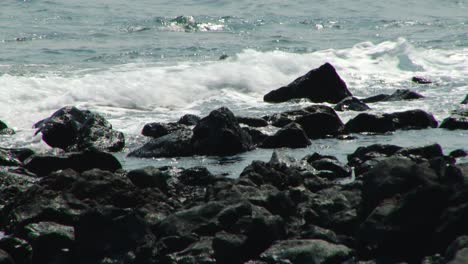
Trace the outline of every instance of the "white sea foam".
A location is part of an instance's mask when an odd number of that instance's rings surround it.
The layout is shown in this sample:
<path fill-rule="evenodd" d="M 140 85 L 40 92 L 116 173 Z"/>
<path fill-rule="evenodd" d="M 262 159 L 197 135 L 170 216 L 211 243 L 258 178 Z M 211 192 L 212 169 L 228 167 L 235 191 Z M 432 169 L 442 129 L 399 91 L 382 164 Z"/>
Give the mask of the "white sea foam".
<path fill-rule="evenodd" d="M 279 51 L 263 52 L 248 50 L 222 61 L 213 61 L 198 63 L 190 62 L 169 66 L 133 64 L 123 65 L 103 71 L 91 73 L 70 73 L 66 75 L 44 74 L 33 76 L 12 76 L 7 74 L 0 76 L 0 118 L 16 129 L 27 130 L 37 121 L 49 115 L 57 109 L 66 105 L 75 105 L 100 111 L 106 114 L 116 127 L 132 133 L 139 132 L 142 123 L 153 120 L 174 119 L 183 112 L 203 113 L 221 105 L 229 105 L 246 114 L 253 113 L 258 114 L 270 107 L 280 108 L 285 106 L 270 106 L 262 102 L 262 97 L 266 92 L 287 84 L 302 74 L 327 62 L 331 62 L 356 96 L 366 96 L 412 86 L 410 80 L 412 76 L 421 75 L 435 81 L 435 85 L 414 87 L 431 98 L 415 102 L 411 105 L 430 110 L 441 116 L 449 111 L 446 106 L 462 99 L 467 92 L 468 66 L 468 49 L 448 50 L 433 50 L 416 48 L 404 39 L 377 44 L 368 42 L 360 43 L 351 48 L 339 50 L 323 50 L 307 54 L 296 54 Z M 376 106 L 376 110 L 386 111 L 399 106 L 395 104 L 381 104 Z"/>

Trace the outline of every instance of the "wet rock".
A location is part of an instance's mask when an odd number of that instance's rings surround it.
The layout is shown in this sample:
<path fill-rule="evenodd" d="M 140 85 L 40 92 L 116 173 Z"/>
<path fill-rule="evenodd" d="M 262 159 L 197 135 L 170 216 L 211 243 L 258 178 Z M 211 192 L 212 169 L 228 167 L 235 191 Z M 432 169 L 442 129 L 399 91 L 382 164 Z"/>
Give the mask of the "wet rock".
<path fill-rule="evenodd" d="M 177 123 L 161 123 L 156 122 L 152 123 L 149 123 L 144 126 L 142 131 L 142 135 L 155 138 L 158 138 L 163 136 L 185 128 L 185 126 Z"/>
<path fill-rule="evenodd" d="M 421 110 L 415 109 L 417 110 L 410 110 L 402 112 L 397 112 L 389 114 L 377 115 L 363 113 L 348 121 L 345 125 L 345 131 L 349 133 L 371 132 L 374 133 L 382 133 L 394 131 L 398 129 L 414 129 L 435 128 L 438 124 L 433 115 Z"/>
<path fill-rule="evenodd" d="M 94 149 L 104 151 L 109 151 L 114 152 L 119 151 L 125 146 L 125 142 L 123 133 L 114 130 L 111 125 L 105 118 L 98 114 L 87 110 L 82 111 L 74 107 L 63 107 L 57 111 L 50 117 L 40 121 L 33 126 L 38 129 L 36 133 L 42 133 L 42 138 L 49 146 L 59 148 L 68 151 L 72 151 Z"/>
<path fill-rule="evenodd" d="M 354 111 L 363 111 L 370 110 L 370 107 L 365 104 L 364 102 L 359 99 L 355 97 L 348 97 L 346 98 L 345 98 L 335 105 L 334 110 L 339 111 L 345 111 L 349 110 Z"/>
<path fill-rule="evenodd" d="M 0 166 L 20 166 L 26 159 L 34 154 L 32 150 L 25 148 L 10 149 L 6 148 L 0 148 Z"/>
<path fill-rule="evenodd" d="M 458 158 L 465 157 L 468 155 L 467 151 L 466 151 L 462 149 L 456 149 L 449 153 L 449 156 L 454 158 Z"/>
<path fill-rule="evenodd" d="M 307 146 L 311 144 L 310 141 L 301 126 L 296 123 L 290 123 L 276 132 L 273 136 L 269 136 L 264 139 L 260 146 L 262 148 L 280 148 L 284 147 L 293 148 L 302 148 Z"/>
<path fill-rule="evenodd" d="M 215 264 L 216 260 L 214 256 L 214 251 L 212 246 L 213 244 L 213 237 L 204 237 L 196 242 L 190 245 L 185 249 L 179 252 L 169 255 L 164 259 L 164 263 L 175 264 L 183 263 L 186 264 L 196 264 L 200 263 L 209 264 Z"/>
<path fill-rule="evenodd" d="M 253 145 L 252 140 L 249 134 L 242 130 L 233 114 L 229 109 L 223 107 L 213 111 L 206 117 L 200 120 L 193 130 L 192 144 L 195 153 L 203 155 L 215 155 L 222 156 L 235 154 L 253 149 Z"/>
<path fill-rule="evenodd" d="M 45 155 L 33 155 L 24 161 L 23 167 L 29 171 L 39 176 L 45 176 L 57 170 L 72 169 L 78 172 L 82 172 L 88 170 L 96 168 L 113 172 L 122 168 L 120 163 L 112 154 L 96 151 L 83 151 L 85 152 L 67 153 L 59 156 Z"/>
<path fill-rule="evenodd" d="M 313 113 L 301 117 L 295 120 L 303 128 L 307 135 L 311 139 L 324 138 L 328 136 L 336 136 L 341 133 L 344 127 L 343 123 L 337 116 L 327 113 Z"/>
<path fill-rule="evenodd" d="M 432 145 L 428 145 L 420 147 L 410 147 L 401 149 L 394 153 L 394 155 L 397 155 L 404 156 L 416 161 L 421 160 L 427 160 L 439 157 L 443 157 L 444 155 L 442 149 L 442 147 L 438 144 L 430 144 Z"/>
<path fill-rule="evenodd" d="M 301 240 L 292 240 L 280 241 L 276 243 L 261 255 L 261 259 L 267 263 L 271 264 L 282 263 L 307 264 L 312 263 L 341 263 L 351 258 L 353 254 L 353 250 L 343 245 L 339 245 L 316 239 L 305 239 Z"/>
<path fill-rule="evenodd" d="M 252 139 L 252 141 L 254 145 L 258 145 L 262 143 L 268 136 L 269 135 L 264 134 L 262 131 L 248 127 L 243 127 L 242 129 L 250 135 Z"/>
<path fill-rule="evenodd" d="M 461 103 L 462 104 L 468 104 L 468 95 L 466 95 L 465 98 Z"/>
<path fill-rule="evenodd" d="M 267 102 L 277 103 L 286 101 L 297 98 L 306 98 L 314 102 L 322 102 L 337 103 L 348 96 L 353 96 L 347 88 L 346 84 L 335 71 L 334 67 L 331 64 L 327 63 L 317 68 L 312 70 L 305 75 L 298 78 L 288 85 L 272 91 L 264 96 L 264 101 Z"/>
<path fill-rule="evenodd" d="M 390 132 L 396 130 L 395 125 L 391 117 L 387 115 L 377 115 L 365 113 L 362 113 L 351 119 L 345 124 L 345 131 L 349 133 L 359 133 L 363 132 L 382 133 Z"/>
<path fill-rule="evenodd" d="M 432 82 L 432 81 L 426 78 L 418 76 L 414 76 L 413 78 L 412 76 L 412 82 L 419 84 L 431 84 Z"/>
<path fill-rule="evenodd" d="M 33 264 L 32 260 L 33 252 L 32 246 L 26 241 L 22 239 L 15 237 L 11 236 L 7 236 L 0 239 L 0 249 L 8 253 L 13 260 L 12 264 L 13 263 L 20 264 Z"/>
<path fill-rule="evenodd" d="M 192 126 L 196 125 L 201 118 L 199 116 L 191 114 L 187 114 L 183 116 L 176 122 L 179 124 L 190 126 Z"/>
<path fill-rule="evenodd" d="M 167 182 L 170 176 L 167 173 L 163 172 L 156 168 L 151 166 L 150 166 L 130 171 L 127 174 L 127 176 L 131 181 L 135 185 L 140 188 L 151 188 L 156 187 L 163 191 L 166 190 L 168 185 Z"/>
<path fill-rule="evenodd" d="M 11 135 L 15 134 L 15 131 L 13 129 L 9 128 L 8 127 L 4 122 L 0 120 L 0 135 Z"/>
<path fill-rule="evenodd" d="M 186 129 L 182 129 L 167 135 L 151 140 L 141 147 L 133 151 L 128 154 L 129 157 L 147 158 L 168 157 L 179 157 L 190 156 L 194 154 L 194 150 L 191 142 L 193 134 L 191 130 Z"/>
<path fill-rule="evenodd" d="M 443 120 L 440 126 L 440 128 L 442 128 L 450 130 L 455 130 L 460 129 L 464 130 L 468 129 L 468 117 L 464 116 L 457 115 L 453 115 L 453 116 L 446 118 Z"/>
<path fill-rule="evenodd" d="M 335 159 L 327 158 L 323 158 L 311 162 L 310 164 L 317 170 L 322 171 L 330 171 L 331 175 L 327 176 L 328 179 L 332 179 L 350 177 L 352 173 L 352 169 L 348 166 L 342 163 Z"/>
<path fill-rule="evenodd" d="M 268 122 L 264 119 L 260 118 L 248 117 L 236 117 L 238 123 L 247 125 L 251 127 L 263 127 L 268 126 Z"/>
<path fill-rule="evenodd" d="M 217 263 L 235 264 L 240 263 L 244 263 L 248 256 L 244 256 L 244 249 L 247 239 L 246 235 L 236 234 L 232 234 L 225 232 L 220 232 L 216 234 L 213 240 L 213 245 L 214 254 Z"/>
<path fill-rule="evenodd" d="M 363 99 L 362 98 L 362 102 L 366 103 L 385 102 L 392 101 L 411 100 L 423 98 L 425 97 L 416 92 L 408 90 L 409 89 L 397 89 L 394 93 L 390 95 L 382 94 Z"/>

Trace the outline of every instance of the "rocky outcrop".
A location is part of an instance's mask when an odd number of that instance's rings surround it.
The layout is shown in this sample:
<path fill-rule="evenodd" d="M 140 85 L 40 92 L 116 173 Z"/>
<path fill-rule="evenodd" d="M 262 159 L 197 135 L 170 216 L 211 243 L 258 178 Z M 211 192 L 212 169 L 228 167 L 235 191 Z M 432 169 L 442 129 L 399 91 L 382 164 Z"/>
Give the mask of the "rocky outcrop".
<path fill-rule="evenodd" d="M 451 116 L 446 118 L 441 122 L 440 127 L 441 128 L 447 129 L 450 130 L 464 130 L 468 129 L 468 115 L 464 116 L 460 115 L 453 115 Z"/>
<path fill-rule="evenodd" d="M 263 141 L 260 146 L 262 148 L 280 148 L 284 147 L 293 148 L 301 148 L 306 147 L 311 144 L 310 141 L 301 126 L 296 123 L 290 123 L 275 133 L 274 135 L 266 137 Z"/>
<path fill-rule="evenodd" d="M 264 101 L 274 103 L 284 102 L 292 99 L 305 98 L 317 103 L 323 102 L 336 103 L 349 96 L 353 96 L 347 88 L 346 84 L 337 73 L 334 67 L 331 64 L 327 63 L 317 68 L 312 70 L 303 76 L 298 78 L 288 85 L 272 91 L 264 96 Z"/>
<path fill-rule="evenodd" d="M 268 122 L 264 119 L 263 118 L 247 117 L 236 117 L 238 123 L 248 125 L 246 126 L 255 127 L 263 127 L 268 126 Z"/>
<path fill-rule="evenodd" d="M 370 110 L 370 107 L 364 103 L 364 102 L 359 99 L 355 97 L 348 97 L 346 98 L 345 98 L 335 105 L 334 110 L 339 111 L 349 111 L 347 110 L 354 111 L 365 111 Z"/>
<path fill-rule="evenodd" d="M 413 100 L 417 99 L 424 98 L 424 96 L 416 92 L 406 89 L 397 89 L 394 93 L 389 95 L 387 94 L 381 94 L 363 99 L 362 98 L 362 102 L 367 103 L 383 102 L 394 101 L 409 100 Z"/>
<path fill-rule="evenodd" d="M 194 152 L 201 155 L 215 155 L 222 156 L 235 154 L 253 149 L 253 144 L 250 135 L 243 130 L 240 126 L 232 112 L 228 108 L 223 107 L 213 111 L 206 117 L 200 120 L 194 128 L 193 131 L 193 136 L 191 140 Z"/>
<path fill-rule="evenodd" d="M 144 126 L 142 130 L 142 135 L 154 138 L 158 138 L 172 133 L 179 130 L 183 129 L 187 126 L 176 123 L 166 123 L 152 122 L 154 123 L 149 123 Z"/>
<path fill-rule="evenodd" d="M 192 126 L 196 125 L 201 118 L 199 116 L 191 114 L 187 114 L 183 116 L 176 122 L 179 124 L 190 126 Z"/>
<path fill-rule="evenodd" d="M 345 131 L 349 133 L 359 133 L 363 132 L 382 133 L 394 131 L 398 129 L 414 129 L 435 128 L 438 124 L 433 115 L 421 110 L 408 110 L 410 111 L 398 112 L 387 114 L 375 115 L 373 114 L 363 113 L 348 121 L 345 125 Z"/>
<path fill-rule="evenodd" d="M 4 122 L 0 120 L 0 135 L 11 135 L 15 134 L 15 131 L 7 126 Z"/>
<path fill-rule="evenodd" d="M 87 110 L 82 111 L 74 107 L 63 107 L 50 116 L 50 117 L 40 121 L 33 126 L 37 129 L 36 133 L 42 133 L 42 138 L 49 146 L 62 149 L 68 151 L 96 150 L 113 152 L 120 151 L 125 146 L 125 142 L 123 133 L 112 129 L 112 125 L 102 116 Z"/>
<path fill-rule="evenodd" d="M 130 157 L 146 158 L 169 157 L 181 157 L 194 155 L 194 150 L 191 142 L 193 133 L 190 129 L 182 129 L 158 138 L 152 139 L 141 147 L 135 150 L 131 151 L 128 155 Z"/>
<path fill-rule="evenodd" d="M 412 76 L 412 82 L 419 84 L 431 84 L 432 82 L 431 80 L 423 77 L 418 76 L 414 76 L 413 78 Z"/>

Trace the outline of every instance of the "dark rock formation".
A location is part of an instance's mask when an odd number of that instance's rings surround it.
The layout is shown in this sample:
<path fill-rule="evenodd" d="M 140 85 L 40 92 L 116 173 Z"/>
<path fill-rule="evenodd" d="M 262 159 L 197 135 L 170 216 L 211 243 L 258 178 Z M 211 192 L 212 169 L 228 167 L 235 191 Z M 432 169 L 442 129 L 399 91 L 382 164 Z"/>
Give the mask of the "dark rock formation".
<path fill-rule="evenodd" d="M 397 89 L 393 94 L 389 95 L 385 94 L 381 94 L 363 99 L 362 98 L 362 102 L 367 103 L 383 102 L 392 101 L 411 100 L 423 98 L 425 97 L 416 92 L 408 90 L 409 89 Z"/>
<path fill-rule="evenodd" d="M 466 95 L 465 98 L 461 103 L 462 104 L 468 104 L 468 95 Z"/>
<path fill-rule="evenodd" d="M 264 96 L 264 101 L 267 102 L 277 103 L 286 101 L 297 98 L 305 98 L 318 103 L 322 102 L 337 103 L 348 96 L 352 96 L 345 83 L 336 72 L 334 68 L 331 64 L 327 63 L 317 68 L 312 70 L 305 75 L 298 78 L 288 85 L 272 91 Z"/>
<path fill-rule="evenodd" d="M 265 134 L 262 131 L 248 127 L 243 127 L 242 129 L 250 135 L 252 139 L 253 144 L 255 145 L 259 145 L 269 136 Z"/>
<path fill-rule="evenodd" d="M 26 148 L 10 149 L 4 148 L 0 148 L 0 166 L 19 166 L 29 157 L 35 153 L 31 150 Z"/>
<path fill-rule="evenodd" d="M 183 116 L 176 122 L 183 125 L 192 126 L 196 125 L 201 118 L 198 116 L 191 114 L 187 114 Z"/>
<path fill-rule="evenodd" d="M 426 78 L 417 76 L 413 76 L 415 77 L 412 77 L 412 82 L 419 84 L 431 84 L 432 82 L 432 81 Z"/>
<path fill-rule="evenodd" d="M 242 130 L 233 114 L 229 109 L 223 107 L 213 111 L 206 117 L 200 120 L 194 128 L 193 131 L 192 143 L 195 154 L 208 155 L 219 155 L 217 156 L 231 155 L 250 150 L 253 148 L 252 140 L 249 134 Z"/>
<path fill-rule="evenodd" d="M 141 188 L 151 188 L 156 187 L 163 191 L 167 190 L 167 182 L 170 177 L 169 174 L 151 166 L 143 168 L 130 171 L 127 173 L 127 177 L 131 180 L 132 183 Z"/>
<path fill-rule="evenodd" d="M 120 163 L 112 154 L 96 151 L 84 151 L 86 152 L 67 153 L 61 156 L 43 155 L 33 155 L 24 161 L 24 167 L 29 171 L 34 173 L 39 176 L 46 176 L 52 172 L 59 170 L 70 169 L 80 172 L 96 168 L 113 172 L 122 168 Z"/>
<path fill-rule="evenodd" d="M 319 171 L 319 176 L 330 179 L 343 178 L 351 176 L 353 170 L 348 166 L 338 161 L 335 157 L 331 156 L 323 156 L 317 153 L 304 157 L 304 160 L 308 162 L 313 168 Z"/>
<path fill-rule="evenodd" d="M 450 130 L 456 130 L 461 129 L 459 130 L 464 130 L 468 129 L 468 118 L 467 116 L 455 115 L 450 116 L 452 117 L 448 117 L 443 120 L 440 125 L 440 128 L 442 128 Z"/>
<path fill-rule="evenodd" d="M 422 110 L 410 110 L 402 112 L 397 112 L 389 114 L 376 115 L 365 113 L 360 114 L 346 123 L 345 127 L 345 131 L 349 133 L 371 132 L 376 133 L 382 133 L 394 131 L 398 129 L 413 129 L 436 128 L 438 123 L 432 115 Z"/>
<path fill-rule="evenodd" d="M 309 138 L 314 139 L 320 138 L 324 138 L 330 136 L 335 136 L 339 135 L 342 131 L 344 127 L 343 123 L 338 116 L 328 113 L 310 113 L 312 114 L 305 115 L 296 119 L 296 121 L 304 130 Z"/>
<path fill-rule="evenodd" d="M 33 126 L 38 129 L 36 133 L 42 133 L 42 138 L 49 146 L 59 148 L 68 151 L 95 150 L 115 152 L 121 150 L 125 145 L 124 134 L 112 129 L 112 125 L 100 115 L 87 110 L 82 111 L 74 107 L 63 107 L 57 111 L 50 117 L 40 121 Z"/>
<path fill-rule="evenodd" d="M 293 148 L 302 148 L 307 146 L 311 144 L 310 141 L 301 126 L 296 123 L 290 123 L 278 131 L 272 136 L 268 136 L 259 147 L 264 148 L 280 148 L 284 147 Z"/>
<path fill-rule="evenodd" d="M 4 122 L 0 120 L 0 135 L 11 135 L 15 134 L 15 131 L 13 129 L 9 128 L 8 127 Z"/>
<path fill-rule="evenodd" d="M 349 110 L 354 111 L 363 111 L 370 110 L 370 107 L 365 104 L 364 102 L 359 99 L 355 97 L 348 97 L 346 98 L 345 98 L 335 105 L 334 110 L 339 111 L 345 111 Z"/>
<path fill-rule="evenodd" d="M 160 157 L 177 157 L 190 156 L 194 154 L 193 148 L 191 140 L 193 134 L 191 130 L 186 129 L 182 129 L 167 135 L 151 140 L 141 147 L 133 151 L 128 154 L 129 157 L 147 158 Z"/>
<path fill-rule="evenodd" d="M 268 126 L 268 122 L 264 119 L 260 118 L 248 117 L 236 117 L 238 123 L 247 125 L 251 127 L 263 127 Z"/>
<path fill-rule="evenodd" d="M 142 130 L 142 135 L 155 138 L 158 138 L 174 132 L 185 128 L 185 126 L 177 123 L 161 123 L 156 122 L 152 123 L 149 123 L 144 126 Z"/>

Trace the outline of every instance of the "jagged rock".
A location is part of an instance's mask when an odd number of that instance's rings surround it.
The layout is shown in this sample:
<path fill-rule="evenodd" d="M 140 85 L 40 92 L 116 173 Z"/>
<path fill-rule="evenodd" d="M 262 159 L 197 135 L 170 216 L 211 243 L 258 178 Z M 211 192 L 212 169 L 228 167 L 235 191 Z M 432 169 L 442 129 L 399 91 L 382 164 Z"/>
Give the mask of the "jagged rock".
<path fill-rule="evenodd" d="M 23 167 L 39 176 L 45 176 L 57 170 L 72 169 L 78 172 L 82 172 L 88 170 L 96 168 L 113 172 L 122 168 L 120 163 L 112 154 L 96 151 L 83 151 L 85 152 L 67 153 L 59 156 L 47 155 L 33 155 L 24 161 Z"/>
<path fill-rule="evenodd" d="M 240 127 L 234 115 L 228 108 L 223 107 L 213 111 L 206 117 L 200 120 L 194 128 L 193 131 L 193 136 L 191 141 L 193 146 L 194 152 L 201 155 L 219 155 L 217 156 L 231 155 L 247 151 L 253 149 L 253 145 L 251 137 Z"/>
<path fill-rule="evenodd" d="M 152 123 L 149 123 L 144 126 L 142 131 L 142 135 L 155 138 L 158 138 L 174 132 L 185 128 L 185 126 L 177 123 L 161 123 L 156 122 Z"/>
<path fill-rule="evenodd" d="M 179 124 L 190 126 L 192 126 L 196 125 L 201 118 L 198 116 L 191 114 L 187 114 L 183 116 L 176 122 Z"/>
<path fill-rule="evenodd" d="M 464 130 L 468 129 L 468 117 L 456 115 L 454 115 L 450 117 L 444 119 L 441 124 L 440 127 L 441 128 L 452 130 L 462 129 Z"/>
<path fill-rule="evenodd" d="M 317 263 L 341 263 L 352 258 L 353 250 L 343 245 L 339 245 L 316 239 L 304 239 L 302 240 L 292 240 L 280 241 L 276 243 L 261 255 L 262 260 L 269 264 L 284 263 L 304 264 Z"/>
<path fill-rule="evenodd" d="M 347 88 L 346 84 L 336 72 L 333 66 L 327 62 L 325 64 L 316 69 L 312 70 L 305 75 L 298 78 L 288 85 L 272 91 L 264 96 L 264 101 L 275 103 L 289 101 L 287 100 L 298 98 L 306 98 L 314 102 L 323 102 L 336 103 L 348 96 L 353 96 Z"/>
<path fill-rule="evenodd" d="M 268 126 L 268 122 L 264 119 L 260 118 L 248 117 L 236 117 L 238 123 L 247 125 L 251 127 L 263 127 Z"/>
<path fill-rule="evenodd" d="M 354 111 L 363 111 L 370 110 L 370 107 L 365 104 L 364 102 L 359 99 L 355 97 L 348 97 L 346 98 L 345 98 L 335 105 L 334 110 L 339 111 L 345 111 L 349 110 Z"/>
<path fill-rule="evenodd" d="M 301 126 L 296 123 L 290 123 L 276 132 L 273 136 L 269 136 L 264 139 L 260 146 L 262 148 L 280 148 L 284 147 L 293 148 L 302 148 L 307 146 L 311 144 L 310 141 Z"/>
<path fill-rule="evenodd" d="M 112 129 L 112 125 L 100 115 L 87 110 L 82 111 L 74 107 L 63 107 L 57 111 L 50 117 L 40 121 L 33 126 L 38 129 L 36 133 L 42 133 L 42 139 L 50 146 L 60 148 L 67 151 L 76 151 L 92 149 L 115 152 L 121 150 L 125 145 L 125 141 L 123 133 L 117 131 Z"/>
<path fill-rule="evenodd" d="M 412 82 L 419 84 L 431 84 L 432 82 L 432 81 L 426 78 L 417 76 L 413 76 L 415 77 L 412 77 Z"/>
<path fill-rule="evenodd" d="M 129 157 L 147 158 L 166 157 L 177 157 L 190 156 L 194 154 L 194 150 L 191 142 L 193 134 L 191 130 L 186 129 L 182 129 L 174 132 L 170 134 L 151 140 L 141 147 L 133 151 L 128 154 Z"/>
<path fill-rule="evenodd" d="M 416 92 L 408 90 L 409 89 L 397 89 L 394 93 L 390 95 L 382 94 L 363 99 L 362 98 L 362 102 L 366 103 L 385 102 L 390 101 L 411 100 L 423 98 L 425 97 Z"/>

